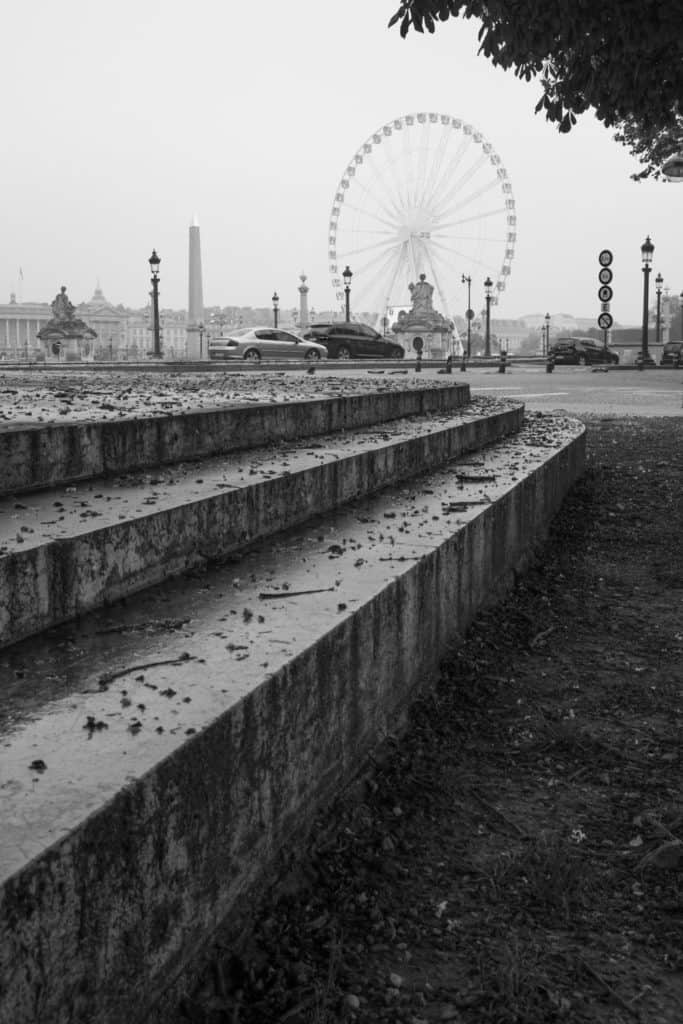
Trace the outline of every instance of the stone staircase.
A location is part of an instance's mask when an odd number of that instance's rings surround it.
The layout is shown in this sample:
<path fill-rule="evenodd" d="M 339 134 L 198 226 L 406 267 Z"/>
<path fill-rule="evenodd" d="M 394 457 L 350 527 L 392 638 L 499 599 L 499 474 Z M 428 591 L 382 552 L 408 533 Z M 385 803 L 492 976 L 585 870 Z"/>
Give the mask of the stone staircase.
<path fill-rule="evenodd" d="M 584 464 L 583 427 L 564 417 L 525 417 L 520 403 L 470 398 L 467 385 L 444 385 L 274 405 L 246 406 L 159 418 L 4 431 L 0 441 L 0 1020 L 57 1024 L 164 1021 L 164 1000 L 184 979 L 217 929 L 265 875 L 280 845 L 306 828 L 314 812 L 350 780 L 385 732 L 396 727 L 417 690 L 432 678 L 446 649 L 525 563 Z"/>

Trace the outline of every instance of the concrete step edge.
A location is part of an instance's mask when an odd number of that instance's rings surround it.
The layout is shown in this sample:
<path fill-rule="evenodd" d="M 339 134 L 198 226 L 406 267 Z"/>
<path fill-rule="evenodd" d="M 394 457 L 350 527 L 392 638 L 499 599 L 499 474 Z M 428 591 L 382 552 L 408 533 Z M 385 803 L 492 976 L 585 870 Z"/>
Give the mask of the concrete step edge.
<path fill-rule="evenodd" d="M 259 403 L 157 417 L 64 423 L 0 431 L 0 496 L 80 481 L 107 474 L 120 474 L 152 466 L 169 464 L 292 439 L 366 426 L 407 416 L 452 411 L 463 407 L 469 400 L 469 387 L 464 384 L 446 384 L 432 387 L 413 387 L 401 390 L 269 404 Z"/>
<path fill-rule="evenodd" d="M 521 428 L 524 410 L 522 405 L 509 403 L 497 412 L 456 420 L 445 427 L 438 424 L 414 439 L 388 443 L 341 458 L 334 458 L 298 472 L 279 471 L 278 476 L 95 528 L 84 526 L 77 534 L 34 545 L 28 543 L 0 557 L 0 648 L 202 564 L 228 555 L 261 537 L 267 536 L 402 479 L 442 464 L 465 451 L 473 451 Z"/>

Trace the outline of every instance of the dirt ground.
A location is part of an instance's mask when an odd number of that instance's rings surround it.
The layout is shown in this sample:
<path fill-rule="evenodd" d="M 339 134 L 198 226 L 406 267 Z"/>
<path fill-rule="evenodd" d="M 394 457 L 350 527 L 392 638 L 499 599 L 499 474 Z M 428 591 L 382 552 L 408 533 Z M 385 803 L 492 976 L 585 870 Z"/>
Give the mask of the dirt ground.
<path fill-rule="evenodd" d="M 307 850 L 283 854 L 278 880 L 253 917 L 251 938 L 240 950 L 220 949 L 201 989 L 183 1002 L 183 1015 L 199 1024 L 329 1024 L 336 1021 L 479 1024 L 679 1022 L 683 1019 L 683 735 L 680 722 L 683 704 L 683 419 L 608 419 L 588 418 L 588 472 L 568 497 L 537 563 L 498 606 L 483 613 L 444 666 L 437 689 L 416 702 L 406 734 L 391 740 L 357 785 L 316 822 Z"/>

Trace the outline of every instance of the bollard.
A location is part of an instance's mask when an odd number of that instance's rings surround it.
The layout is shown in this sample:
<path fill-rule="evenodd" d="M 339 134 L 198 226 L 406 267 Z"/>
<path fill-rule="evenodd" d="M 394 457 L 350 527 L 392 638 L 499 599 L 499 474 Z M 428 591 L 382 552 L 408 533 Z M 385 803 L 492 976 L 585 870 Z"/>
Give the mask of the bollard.
<path fill-rule="evenodd" d="M 507 352 L 502 350 L 500 351 L 499 361 L 498 372 L 503 374 L 506 372 L 507 364 Z"/>
<path fill-rule="evenodd" d="M 422 352 L 418 351 L 416 357 L 415 372 L 421 372 Z"/>
<path fill-rule="evenodd" d="M 550 355 L 547 360 L 546 365 L 546 373 L 553 373 L 555 366 L 555 357 L 552 355 Z"/>
<path fill-rule="evenodd" d="M 461 358 L 460 369 L 461 372 L 466 372 L 467 367 L 466 362 L 466 356 L 464 352 Z"/>
<path fill-rule="evenodd" d="M 452 374 L 452 367 L 453 359 L 452 355 L 449 355 L 446 360 L 445 370 L 447 374 Z"/>

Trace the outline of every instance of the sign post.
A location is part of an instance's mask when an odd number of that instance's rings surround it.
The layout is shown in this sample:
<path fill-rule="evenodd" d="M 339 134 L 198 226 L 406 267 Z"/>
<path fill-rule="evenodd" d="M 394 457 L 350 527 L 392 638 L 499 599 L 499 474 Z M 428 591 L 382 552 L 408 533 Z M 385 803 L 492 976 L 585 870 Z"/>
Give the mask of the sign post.
<path fill-rule="evenodd" d="M 613 291 L 611 284 L 613 275 L 610 267 L 613 260 L 613 253 L 608 249 L 603 249 L 599 254 L 600 270 L 598 276 L 600 284 L 598 295 L 601 306 L 601 311 L 598 317 L 598 326 L 603 332 L 603 347 L 607 349 L 608 339 L 608 332 L 613 324 L 613 318 L 610 312 L 610 304 L 613 297 Z"/>

